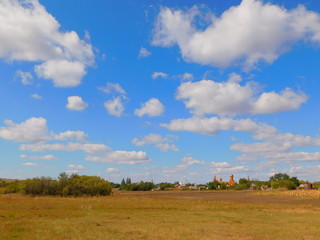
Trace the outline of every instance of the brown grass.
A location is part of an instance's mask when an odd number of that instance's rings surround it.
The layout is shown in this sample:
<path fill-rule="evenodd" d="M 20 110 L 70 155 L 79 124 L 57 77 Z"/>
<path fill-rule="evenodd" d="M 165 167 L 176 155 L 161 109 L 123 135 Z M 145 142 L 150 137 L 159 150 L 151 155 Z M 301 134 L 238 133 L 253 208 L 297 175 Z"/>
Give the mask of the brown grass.
<path fill-rule="evenodd" d="M 255 195 L 266 196 L 283 196 L 288 197 L 303 198 L 320 199 L 320 190 L 291 190 L 289 191 L 269 191 L 259 192 L 255 193 Z"/>
<path fill-rule="evenodd" d="M 16 239 L 39 240 L 59 239 L 86 240 L 112 239 L 119 240 L 142 239 L 189 240 L 240 239 L 256 240 L 279 239 L 319 239 L 320 234 L 319 221 L 320 217 L 319 206 L 313 206 L 309 200 L 304 199 L 288 204 L 284 202 L 277 203 L 271 201 L 275 196 L 253 196 L 245 192 L 237 192 L 232 194 L 221 192 L 203 193 L 203 196 L 197 192 L 179 192 L 172 195 L 165 193 L 122 193 L 109 197 L 81 198 L 30 197 L 18 195 L 0 195 L 0 240 Z M 246 195 L 257 201 L 244 201 Z M 229 201 L 216 199 L 222 196 Z"/>

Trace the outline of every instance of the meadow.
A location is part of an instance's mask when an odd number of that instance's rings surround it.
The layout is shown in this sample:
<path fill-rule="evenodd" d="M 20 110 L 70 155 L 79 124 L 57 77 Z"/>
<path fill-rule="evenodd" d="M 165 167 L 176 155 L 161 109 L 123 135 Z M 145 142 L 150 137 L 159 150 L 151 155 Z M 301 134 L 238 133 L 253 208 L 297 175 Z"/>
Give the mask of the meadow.
<path fill-rule="evenodd" d="M 133 192 L 117 191 L 112 196 L 102 197 L 32 197 L 18 194 L 0 195 L 0 240 L 7 240 L 12 239 L 45 240 L 54 239 L 85 240 L 89 239 L 100 240 L 106 239 L 125 240 L 155 239 L 184 240 L 245 239 L 256 240 L 279 239 L 320 239 L 320 200 L 311 196 L 299 197 L 276 194 L 254 194 L 248 191 L 207 191 L 203 192 L 195 191 L 165 192 Z"/>

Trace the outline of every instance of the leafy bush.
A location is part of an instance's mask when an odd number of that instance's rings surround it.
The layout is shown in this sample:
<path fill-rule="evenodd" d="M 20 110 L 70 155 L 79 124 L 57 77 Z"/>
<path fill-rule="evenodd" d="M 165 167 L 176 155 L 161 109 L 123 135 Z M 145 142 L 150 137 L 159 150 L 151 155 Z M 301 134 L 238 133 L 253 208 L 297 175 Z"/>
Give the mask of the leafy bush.
<path fill-rule="evenodd" d="M 215 181 L 208 183 L 208 189 L 210 190 L 214 190 L 219 189 L 219 187 L 221 184 L 219 181 L 215 180 Z"/>
<path fill-rule="evenodd" d="M 274 189 L 284 189 L 291 190 L 296 189 L 297 186 L 296 185 L 293 181 L 289 180 L 278 180 L 280 181 L 275 181 L 271 182 L 271 187 Z"/>
<path fill-rule="evenodd" d="M 239 184 L 248 184 L 249 183 L 248 179 L 242 178 L 239 179 Z"/>
<path fill-rule="evenodd" d="M 250 188 L 250 183 L 243 183 L 241 184 L 237 184 L 233 186 L 232 185 L 232 189 L 237 190 L 246 190 Z"/>
<path fill-rule="evenodd" d="M 273 189 L 277 189 L 281 188 L 289 190 L 296 189 L 299 185 L 299 179 L 296 177 L 290 177 L 288 174 L 278 173 L 270 177 L 271 186 Z"/>
<path fill-rule="evenodd" d="M 107 181 L 99 177 L 93 176 L 80 176 L 76 174 L 69 176 L 65 173 L 61 173 L 58 178 L 58 180 L 55 180 L 49 177 L 44 177 L 36 178 L 10 183 L 5 189 L 5 193 L 16 193 L 18 192 L 28 194 L 35 196 L 40 195 L 50 195 L 57 196 L 55 195 L 66 196 L 91 196 L 110 195 L 112 191 L 111 184 Z"/>
<path fill-rule="evenodd" d="M 131 180 L 126 182 L 129 182 L 124 184 L 122 183 L 120 186 L 120 190 L 135 191 L 149 191 L 155 188 L 155 184 L 152 182 L 144 182 L 142 181 L 138 183 L 131 183 Z"/>
<path fill-rule="evenodd" d="M 6 188 L 5 186 L 4 192 L 5 194 L 14 193 L 19 193 L 24 192 L 25 186 L 25 181 L 14 181 L 16 182 L 7 183 Z"/>
<path fill-rule="evenodd" d="M 24 191 L 26 194 L 37 195 L 57 195 L 57 190 L 58 182 L 48 177 L 42 177 L 40 178 L 35 178 L 26 180 L 25 183 Z"/>
<path fill-rule="evenodd" d="M 159 184 L 160 191 L 161 190 L 166 190 L 175 188 L 175 185 L 172 183 L 163 182 Z"/>
<path fill-rule="evenodd" d="M 110 195 L 112 190 L 112 188 L 111 184 L 107 181 L 99 177 L 95 176 L 84 176 L 86 175 L 81 176 L 74 174 L 76 175 L 71 175 L 67 180 L 67 181 L 60 185 L 60 191 L 61 189 L 60 195 L 65 196 L 97 196 Z"/>

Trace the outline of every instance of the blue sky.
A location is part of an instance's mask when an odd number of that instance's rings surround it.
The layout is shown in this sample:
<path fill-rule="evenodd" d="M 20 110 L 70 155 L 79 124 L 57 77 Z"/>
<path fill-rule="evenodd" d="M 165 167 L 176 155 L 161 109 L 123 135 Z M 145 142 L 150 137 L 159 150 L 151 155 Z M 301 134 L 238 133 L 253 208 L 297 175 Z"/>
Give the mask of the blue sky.
<path fill-rule="evenodd" d="M 0 0 L 0 177 L 21 179 L 39 176 L 55 177 L 61 172 L 97 175 L 116 182 L 128 176 L 135 181 L 174 181 L 203 183 L 211 181 L 214 175 L 226 179 L 233 173 L 236 179 L 247 177 L 263 180 L 278 172 L 284 172 L 302 179 L 316 181 L 320 170 L 319 102 L 320 76 L 320 7 L 316 0 L 300 1 L 264 1 L 254 0 L 232 1 L 98 1 L 72 0 L 68 1 Z"/>

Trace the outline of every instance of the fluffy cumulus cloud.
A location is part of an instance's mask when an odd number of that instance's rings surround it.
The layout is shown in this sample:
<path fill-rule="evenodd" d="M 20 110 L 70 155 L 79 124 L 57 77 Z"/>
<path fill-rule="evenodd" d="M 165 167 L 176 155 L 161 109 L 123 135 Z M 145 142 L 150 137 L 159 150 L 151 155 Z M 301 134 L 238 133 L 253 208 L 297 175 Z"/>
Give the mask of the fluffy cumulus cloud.
<path fill-rule="evenodd" d="M 49 155 L 35 156 L 31 156 L 23 154 L 19 156 L 21 157 L 20 158 L 24 159 L 37 160 L 56 160 L 56 157 L 53 155 Z"/>
<path fill-rule="evenodd" d="M 139 55 L 138 56 L 139 58 L 143 58 L 147 57 L 151 55 L 151 52 L 146 49 L 147 48 L 141 47 L 139 51 Z"/>
<path fill-rule="evenodd" d="M 111 100 L 106 101 L 104 104 L 104 106 L 108 113 L 111 115 L 119 117 L 122 116 L 125 108 L 122 99 L 124 98 L 119 96 L 117 97 L 116 97 Z"/>
<path fill-rule="evenodd" d="M 93 65 L 94 61 L 94 55 L 92 45 L 79 38 L 77 32 L 71 31 L 64 32 L 60 30 L 60 25 L 54 17 L 46 11 L 46 9 L 40 4 L 38 0 L 5 0 L 0 2 L 0 57 L 8 61 L 27 61 L 41 63 L 35 66 L 35 71 L 39 77 L 53 81 L 54 85 L 58 87 L 73 87 L 79 85 L 83 77 L 86 73 L 86 68 Z"/>
<path fill-rule="evenodd" d="M 171 144 L 171 143 L 175 137 L 176 136 L 170 136 L 164 137 L 159 134 L 150 134 L 140 138 L 142 139 L 134 138 L 132 141 L 133 144 L 137 146 L 154 145 L 155 147 L 160 149 L 161 151 L 166 152 L 170 150 L 175 151 L 179 151 L 179 149 L 173 144 Z"/>
<path fill-rule="evenodd" d="M 67 99 L 68 102 L 66 106 L 69 110 L 78 111 L 82 111 L 89 106 L 88 105 L 86 102 L 84 102 L 82 98 L 78 96 L 69 96 Z"/>
<path fill-rule="evenodd" d="M 44 63 L 40 65 L 35 66 L 35 71 L 40 78 L 52 80 L 54 84 L 54 86 L 59 87 L 74 87 L 80 84 L 83 77 L 86 73 L 84 64 L 80 62 L 75 61 L 61 60 L 49 60 Z"/>
<path fill-rule="evenodd" d="M 121 164 L 131 164 L 129 165 L 138 164 L 147 163 L 152 161 L 147 155 L 145 152 L 139 151 L 112 151 L 103 156 L 87 156 L 85 159 L 88 161 L 93 161 L 110 163 Z"/>
<path fill-rule="evenodd" d="M 91 154 L 95 154 L 107 152 L 111 149 L 109 147 L 103 144 L 97 144 L 85 143 L 87 144 L 81 143 L 74 143 L 70 142 L 65 144 L 59 143 L 47 144 L 43 143 L 29 144 L 22 144 L 20 147 L 20 151 L 42 152 L 45 151 L 67 151 L 71 152 L 78 151 L 82 151 Z"/>
<path fill-rule="evenodd" d="M 285 89 L 279 93 L 273 92 L 267 92 L 259 93 L 261 88 L 258 83 L 252 81 L 243 85 L 239 84 L 242 80 L 241 76 L 237 74 L 230 74 L 228 81 L 224 82 L 217 82 L 210 80 L 203 80 L 196 82 L 184 82 L 178 87 L 176 98 L 180 100 L 183 100 L 187 108 L 189 108 L 192 113 L 198 115 L 210 114 L 227 115 L 233 115 L 250 113 L 253 114 L 265 114 L 276 113 L 285 111 L 298 109 L 301 105 L 307 101 L 307 96 L 301 92 L 296 92 L 289 88 Z"/>
<path fill-rule="evenodd" d="M 302 40 L 306 42 L 316 43 L 320 43 L 320 16 L 317 12 L 308 11 L 304 6 L 300 5 L 296 8 L 289 10 L 277 5 L 269 3 L 264 3 L 260 0 L 243 0 L 240 5 L 232 7 L 224 12 L 219 18 L 212 13 L 205 16 L 205 20 L 210 20 L 205 28 L 199 27 L 198 20 L 203 20 L 203 14 L 200 9 L 194 7 L 186 11 L 170 9 L 165 7 L 161 9 L 156 21 L 153 33 L 153 44 L 158 46 L 169 47 L 174 45 L 178 45 L 185 60 L 191 62 L 225 68 L 232 65 L 240 64 L 246 69 L 250 69 L 260 62 L 272 63 L 282 54 L 290 49 L 293 44 Z"/>
<path fill-rule="evenodd" d="M 43 142 L 53 140 L 69 140 L 84 141 L 87 136 L 84 132 L 80 131 L 68 131 L 55 134 L 49 131 L 47 125 L 47 120 L 41 117 L 37 118 L 33 117 L 19 124 L 15 123 L 10 120 L 6 120 L 5 123 L 8 126 L 0 127 L 0 138 L 18 142 Z"/>
<path fill-rule="evenodd" d="M 42 118 L 31 118 L 19 124 L 17 124 L 10 120 L 6 120 L 5 123 L 8 126 L 2 127 L 0 127 L 0 136 L 1 138 L 13 141 L 20 142 L 37 142 L 46 141 L 50 139 L 50 135 L 48 131 L 46 119 Z"/>
<path fill-rule="evenodd" d="M 151 98 L 151 99 L 144 103 L 143 103 L 141 108 L 135 110 L 135 115 L 141 117 L 145 115 L 152 117 L 160 116 L 163 114 L 164 110 L 165 109 L 163 104 L 156 98 Z"/>
<path fill-rule="evenodd" d="M 126 93 L 124 89 L 122 88 L 120 84 L 116 83 L 107 82 L 106 84 L 107 85 L 103 87 L 99 87 L 99 91 L 100 90 L 106 93 L 107 94 L 121 94 L 125 95 Z"/>
<path fill-rule="evenodd" d="M 257 123 L 249 119 L 241 119 L 221 118 L 215 117 L 207 118 L 203 118 L 193 117 L 188 119 L 176 119 L 172 120 L 169 124 L 159 124 L 163 127 L 173 131 L 188 131 L 208 135 L 217 135 L 220 131 L 225 130 L 229 130 L 246 132 L 259 133 L 273 133 L 277 131 L 274 127 L 268 125 L 263 123 Z"/>

